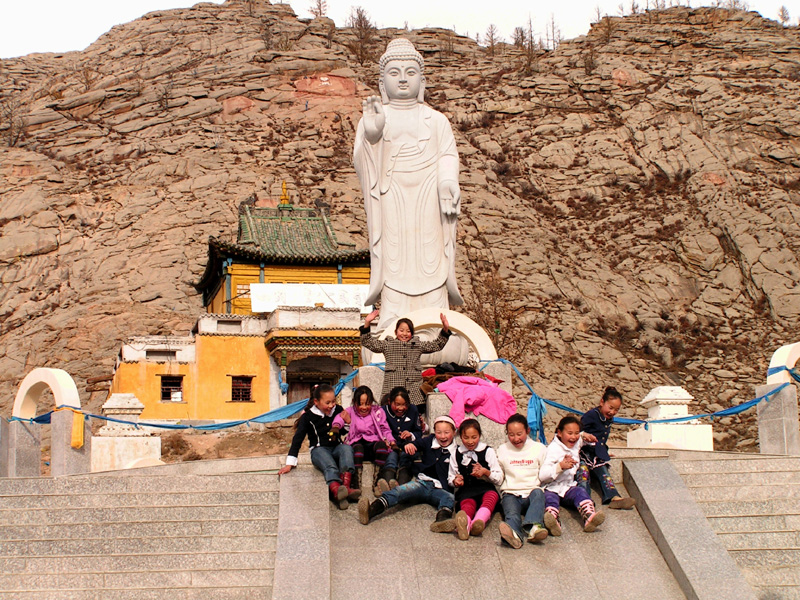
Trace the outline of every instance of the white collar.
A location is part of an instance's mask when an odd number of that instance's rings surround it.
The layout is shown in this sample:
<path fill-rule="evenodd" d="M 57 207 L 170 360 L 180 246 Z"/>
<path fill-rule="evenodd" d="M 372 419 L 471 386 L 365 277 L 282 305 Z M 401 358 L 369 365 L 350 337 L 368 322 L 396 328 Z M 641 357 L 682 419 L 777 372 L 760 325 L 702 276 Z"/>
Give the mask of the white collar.
<path fill-rule="evenodd" d="M 458 448 L 461 453 L 464 454 L 471 452 L 477 453 L 483 451 L 487 446 L 486 442 L 480 441 L 474 450 L 471 451 L 466 449 L 462 442 L 458 444 Z"/>
<path fill-rule="evenodd" d="M 434 436 L 432 443 L 432 449 L 436 449 L 443 448 L 447 450 L 448 449 L 452 449 L 455 443 L 455 440 L 451 441 L 450 445 L 446 447 L 442 447 L 437 438 L 435 437 Z"/>
<path fill-rule="evenodd" d="M 326 414 L 321 411 L 316 405 L 312 405 L 310 411 L 318 416 L 327 417 L 331 416 L 334 410 L 335 410 L 335 405 L 330 414 Z"/>

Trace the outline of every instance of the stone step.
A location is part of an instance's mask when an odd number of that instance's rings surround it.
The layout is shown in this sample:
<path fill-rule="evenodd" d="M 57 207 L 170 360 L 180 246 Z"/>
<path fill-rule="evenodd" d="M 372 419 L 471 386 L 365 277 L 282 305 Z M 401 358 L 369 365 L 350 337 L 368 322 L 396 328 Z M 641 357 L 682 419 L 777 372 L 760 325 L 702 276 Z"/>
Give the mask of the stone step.
<path fill-rule="evenodd" d="M 795 549 L 800 550 L 800 532 L 796 531 L 744 531 L 736 533 L 717 533 L 718 537 L 723 543 L 728 550 L 747 550 L 751 549 L 755 550 L 768 549 Z"/>
<path fill-rule="evenodd" d="M 256 552 L 239 552 L 229 551 L 207 552 L 167 553 L 99 555 L 47 556 L 35 556 L 0 558 L 0 572 L 7 574 L 64 573 L 114 573 L 131 572 L 245 569 L 272 569 L 275 561 L 275 551 L 264 548 Z"/>
<path fill-rule="evenodd" d="M 278 504 L 279 491 L 230 491 L 154 492 L 144 493 L 130 492 L 67 494 L 47 494 L 0 496 L 0 507 L 5 510 L 46 508 L 51 509 L 126 506 L 168 506 L 172 505 L 189 506 L 199 506 L 237 504 Z"/>
<path fill-rule="evenodd" d="M 190 571 L 185 570 L 119 573 L 49 573 L 27 574 L 0 574 L 0 590 L 45 590 L 54 588 L 67 590 L 103 588 L 116 591 L 152 588 L 162 589 L 188 587 L 195 588 L 216 588 L 267 587 L 273 585 L 273 569 L 238 569 L 226 570 L 215 569 Z"/>
<path fill-rule="evenodd" d="M 219 475 L 151 476 L 105 477 L 75 476 L 56 478 L 0 478 L 0 496 L 39 494 L 52 494 L 113 493 L 124 493 L 128 492 L 147 493 L 199 492 L 216 490 L 235 491 L 279 491 L 279 481 L 277 475 L 273 473 L 236 473 Z"/>
<path fill-rule="evenodd" d="M 73 590 L 47 589 L 32 591 L 27 590 L 7 591 L 0 592 L 0 600 L 153 600 L 272 600 L 272 586 L 261 587 L 180 588 L 165 589 L 161 588 L 123 590 L 102 588 L 90 590 Z"/>
<path fill-rule="evenodd" d="M 277 504 L 263 505 L 231 504 L 230 505 L 202 506 L 126 507 L 38 509 L 18 510 L 0 510 L 0 525 L 26 525 L 105 522 L 124 522 L 161 521 L 182 522 L 188 520 L 236 520 L 248 518 L 277 518 L 278 512 Z"/>
<path fill-rule="evenodd" d="M 689 487 L 690 491 L 696 502 L 741 501 L 754 501 L 776 499 L 800 499 L 800 478 L 796 484 L 772 484 L 755 487 L 751 486 L 744 487 L 740 486 L 717 486 Z"/>
<path fill-rule="evenodd" d="M 82 523 L 46 525 L 0 526 L 0 540 L 53 539 L 68 538 L 72 539 L 85 538 L 117 538 L 132 537 L 133 533 L 138 537 L 152 536 L 157 537 L 165 537 L 201 535 L 239 535 L 258 534 L 266 536 L 277 535 L 277 519 L 247 518 L 239 520 L 182 521 L 178 527 L 174 522 L 160 522 L 150 521 L 119 523 L 114 522 L 104 523 Z"/>
<path fill-rule="evenodd" d="M 726 486 L 738 485 L 743 486 L 764 486 L 764 475 L 762 471 L 753 471 L 751 472 L 711 473 L 695 473 L 683 474 L 682 477 L 687 486 L 692 488 L 721 485 Z M 782 485 L 800 482 L 800 472 L 796 471 L 787 470 L 785 471 L 772 471 L 769 475 L 769 485 L 778 484 Z"/>
<path fill-rule="evenodd" d="M 790 514 L 800 514 L 800 497 L 791 499 L 755 500 L 742 500 L 737 502 L 727 501 L 703 501 L 698 504 L 707 517 L 724 516 L 756 516 Z"/>
<path fill-rule="evenodd" d="M 800 457 L 780 456 L 763 457 L 755 454 L 752 458 L 747 458 L 716 460 L 710 458 L 706 460 L 681 460 L 671 461 L 674 467 L 680 475 L 695 473 L 734 473 L 788 471 L 795 471 L 800 472 Z"/>
<path fill-rule="evenodd" d="M 133 537 L 110 539 L 99 538 L 4 541 L 0 555 L 6 557 L 43 556 L 67 556 L 75 554 L 110 555 L 150 553 L 154 552 L 169 553 L 206 552 L 219 552 L 225 550 L 244 552 L 254 552 L 262 550 L 274 551 L 277 544 L 277 536 L 250 535 L 252 536 L 179 536 L 155 538 L 151 537 Z"/>
<path fill-rule="evenodd" d="M 718 533 L 730 533 L 760 531 L 791 531 L 800 530 L 800 514 L 777 514 L 775 515 L 751 516 L 709 517 L 708 521 L 713 530 Z"/>
<path fill-rule="evenodd" d="M 729 549 L 729 553 L 740 568 L 763 567 L 786 567 L 790 566 L 800 568 L 800 548 L 782 548 L 780 549 Z"/>

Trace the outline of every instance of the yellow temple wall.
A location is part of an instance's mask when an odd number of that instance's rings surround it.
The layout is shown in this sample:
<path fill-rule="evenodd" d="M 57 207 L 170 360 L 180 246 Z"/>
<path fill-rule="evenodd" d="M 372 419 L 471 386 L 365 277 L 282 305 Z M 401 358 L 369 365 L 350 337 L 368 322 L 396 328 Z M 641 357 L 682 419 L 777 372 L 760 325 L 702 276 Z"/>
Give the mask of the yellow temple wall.
<path fill-rule="evenodd" d="M 338 284 L 338 271 L 336 265 L 316 266 L 290 265 L 269 265 L 264 268 L 264 283 L 309 283 Z M 232 314 L 252 314 L 251 304 L 249 296 L 242 296 L 249 288 L 249 284 L 260 282 L 260 265 L 246 264 L 234 264 L 228 269 L 231 276 Z M 369 284 L 370 267 L 353 267 L 345 266 L 342 270 L 342 284 Z M 208 312 L 216 314 L 226 314 L 224 281 L 207 307 Z"/>
<path fill-rule="evenodd" d="M 197 335 L 196 339 L 196 363 L 174 363 L 141 361 L 134 363 L 121 363 L 117 369 L 111 388 L 111 393 L 134 393 L 145 406 L 141 420 L 169 419 L 208 420 L 237 420 L 251 418 L 270 410 L 270 364 L 263 337 L 253 336 Z M 161 374 L 172 375 L 183 375 L 182 388 L 183 402 L 161 402 Z M 251 387 L 252 402 L 231 402 L 232 376 L 253 376 Z"/>

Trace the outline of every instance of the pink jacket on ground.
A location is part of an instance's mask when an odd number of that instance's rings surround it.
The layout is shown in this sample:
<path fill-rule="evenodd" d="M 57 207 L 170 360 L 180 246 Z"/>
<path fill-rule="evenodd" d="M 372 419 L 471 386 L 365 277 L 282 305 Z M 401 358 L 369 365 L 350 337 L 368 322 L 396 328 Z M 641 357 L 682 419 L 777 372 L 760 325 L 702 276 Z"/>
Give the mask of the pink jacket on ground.
<path fill-rule="evenodd" d="M 457 426 L 464 420 L 466 412 L 471 412 L 477 415 L 482 415 L 496 422 L 505 424 L 510 416 L 517 412 L 517 404 L 513 396 L 493 383 L 476 377 L 462 376 L 457 376 L 441 383 L 437 386 L 440 391 L 446 394 L 453 403 L 449 415 L 455 422 Z"/>
<path fill-rule="evenodd" d="M 369 442 L 375 442 L 385 440 L 389 441 L 390 443 L 395 441 L 383 410 L 378 405 L 373 405 L 369 414 L 365 417 L 360 417 L 354 407 L 349 407 L 344 410 L 351 416 L 351 421 L 348 434 L 346 438 L 346 443 L 351 444 L 356 441 L 362 439 Z M 333 421 L 333 427 L 345 428 L 346 426 L 342 417 L 342 412 Z"/>

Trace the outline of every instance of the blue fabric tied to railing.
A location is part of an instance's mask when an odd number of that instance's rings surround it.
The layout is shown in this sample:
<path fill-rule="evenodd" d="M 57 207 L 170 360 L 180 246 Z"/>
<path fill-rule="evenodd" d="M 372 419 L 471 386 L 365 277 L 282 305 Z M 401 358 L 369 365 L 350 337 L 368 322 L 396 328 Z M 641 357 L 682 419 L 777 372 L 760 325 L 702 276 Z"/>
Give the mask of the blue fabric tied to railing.
<path fill-rule="evenodd" d="M 784 365 L 781 366 L 769 368 L 767 373 L 768 377 L 775 374 L 785 371 L 788 371 L 789 375 L 796 381 L 800 383 L 800 374 L 797 367 L 793 368 L 790 368 Z"/>
<path fill-rule="evenodd" d="M 249 419 L 204 425 L 194 425 L 142 422 L 133 422 L 85 412 L 71 407 L 56 407 L 56 409 L 69 408 L 89 418 L 130 425 L 172 430 L 194 429 L 201 431 L 215 431 L 244 425 L 269 423 L 289 418 L 303 410 L 310 399 L 306 398 Z M 515 365 L 506 359 L 500 358 L 484 362 L 479 370 L 483 371 L 490 363 L 497 362 L 511 366 L 520 381 L 530 392 L 527 418 L 533 437 L 544 443 L 546 442 L 543 420 L 549 406 L 562 411 L 582 415 L 583 411 L 543 398 L 536 393 L 531 385 Z M 652 424 L 685 422 L 705 418 L 714 418 L 738 414 L 748 410 L 763 401 L 767 401 L 791 384 L 786 382 L 767 393 L 741 404 L 712 413 L 707 413 L 667 419 L 644 420 L 620 417 L 614 417 L 614 423 L 629 425 L 644 425 L 646 429 Z M 29 419 L 12 417 L 7 420 L 39 424 L 49 424 L 54 410 Z M 359 369 L 356 369 L 338 381 L 334 388 L 337 395 L 358 375 Z M 796 381 L 800 382 L 797 370 L 783 366 L 769 369 L 768 375 L 787 370 Z M 384 371 L 384 363 L 371 363 L 367 366 L 375 366 Z M 278 376 L 281 386 L 286 385 Z"/>

